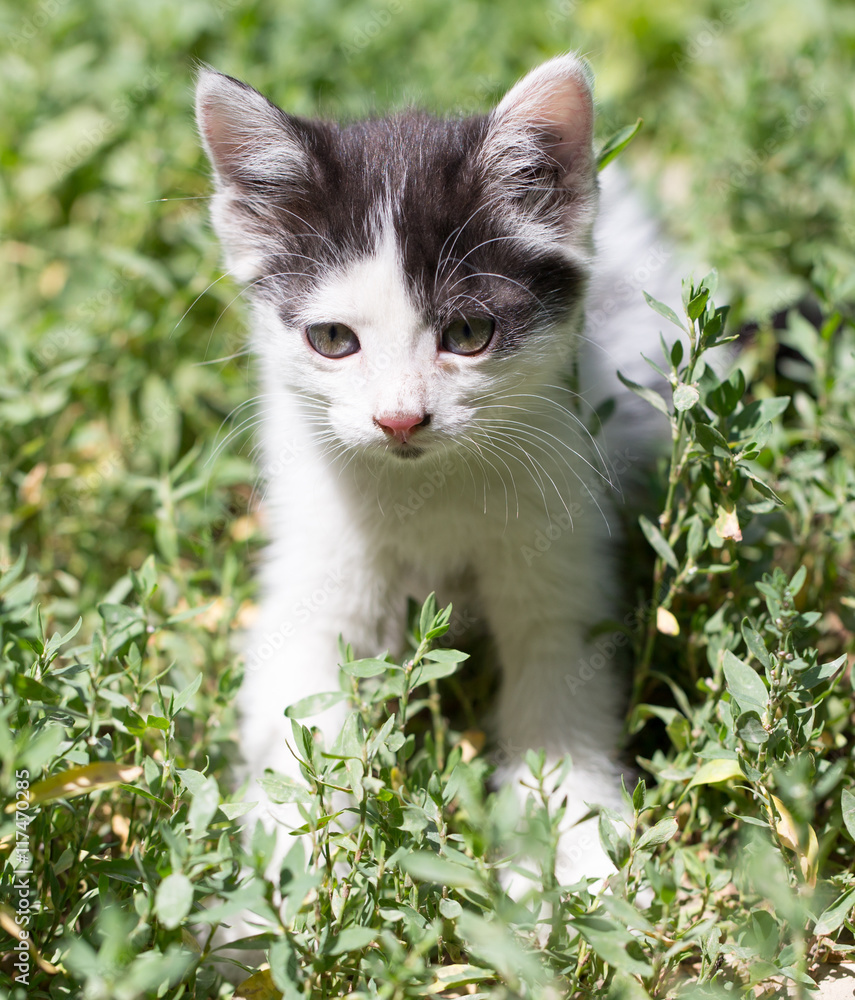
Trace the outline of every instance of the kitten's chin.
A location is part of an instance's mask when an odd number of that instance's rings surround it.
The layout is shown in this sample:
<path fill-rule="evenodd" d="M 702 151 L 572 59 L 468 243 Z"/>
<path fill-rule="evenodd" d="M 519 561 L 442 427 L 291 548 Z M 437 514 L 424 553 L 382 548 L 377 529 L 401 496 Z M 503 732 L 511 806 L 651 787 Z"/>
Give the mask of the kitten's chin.
<path fill-rule="evenodd" d="M 424 456 L 428 453 L 428 449 L 423 447 L 409 444 L 391 446 L 384 450 L 384 455 L 389 457 L 393 460 L 399 460 L 405 462 L 410 462 L 415 461 Z"/>

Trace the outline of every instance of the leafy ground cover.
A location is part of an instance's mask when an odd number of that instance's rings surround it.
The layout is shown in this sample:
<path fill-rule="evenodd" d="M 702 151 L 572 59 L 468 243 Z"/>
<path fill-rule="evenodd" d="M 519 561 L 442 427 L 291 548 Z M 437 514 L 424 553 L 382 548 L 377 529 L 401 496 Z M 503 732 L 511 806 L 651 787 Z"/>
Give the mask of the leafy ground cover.
<path fill-rule="evenodd" d="M 855 26 L 845 3 L 623 3 L 311 4 L 54 2 L 2 6 L 2 299 L 0 303 L 0 654 L 3 901 L 1 987 L 10 997 L 227 997 L 213 931 L 249 906 L 266 918 L 270 966 L 241 991 L 256 996 L 741 996 L 809 989 L 817 965 L 852 953 L 855 897 L 851 652 L 855 605 L 851 583 L 855 464 L 853 286 L 852 109 L 847 97 Z M 416 101 L 441 110 L 483 110 L 528 66 L 569 46 L 585 51 L 597 72 L 602 138 L 642 115 L 646 124 L 623 158 L 659 202 L 698 275 L 714 262 L 722 277 L 686 285 L 683 316 L 661 315 L 670 398 L 651 402 L 672 422 L 673 450 L 649 476 L 651 508 L 637 530 L 638 613 L 595 628 L 600 642 L 632 648 L 635 683 L 626 729 L 644 781 L 627 788 L 629 821 L 602 813 L 599 832 L 618 869 L 610 890 L 561 884 L 553 859 L 560 810 L 547 795 L 557 778 L 531 753 L 533 797 L 524 816 L 485 783 L 495 754 L 472 722 L 447 716 L 441 695 L 471 667 L 453 653 L 444 613 L 430 602 L 413 612 L 411 657 L 400 663 L 353 661 L 344 647 L 341 692 L 355 700 L 345 731 L 327 734 L 326 755 L 292 709 L 285 733 L 305 762 L 303 786 L 270 776 L 272 794 L 304 803 L 308 846 L 295 845 L 275 885 L 263 875 L 272 845 L 260 831 L 245 852 L 236 831 L 247 806 L 230 779 L 241 663 L 232 636 L 253 614 L 252 562 L 263 537 L 251 451 L 250 384 L 237 290 L 221 277 L 203 206 L 208 183 L 189 115 L 194 58 L 251 80 L 296 113 L 354 114 Z M 752 322 L 735 371 L 721 380 L 704 362 L 709 344 Z M 497 873 L 526 859 L 534 885 L 528 898 L 508 898 Z M 347 797 L 351 813 L 330 817 L 331 789 Z"/>

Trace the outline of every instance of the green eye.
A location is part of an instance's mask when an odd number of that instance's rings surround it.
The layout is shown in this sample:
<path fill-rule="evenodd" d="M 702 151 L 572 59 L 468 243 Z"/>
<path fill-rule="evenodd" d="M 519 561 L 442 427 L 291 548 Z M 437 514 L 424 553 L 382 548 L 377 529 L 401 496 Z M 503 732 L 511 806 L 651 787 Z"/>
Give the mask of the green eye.
<path fill-rule="evenodd" d="M 310 325 L 306 329 L 306 336 L 312 348 L 324 357 L 336 359 L 345 357 L 355 353 L 361 348 L 356 334 L 348 327 L 340 323 L 319 323 Z"/>
<path fill-rule="evenodd" d="M 460 355 L 473 355 L 482 351 L 489 343 L 494 333 L 495 323 L 492 318 L 484 317 L 465 317 L 452 322 L 444 329 L 441 339 L 441 348 L 445 351 Z"/>

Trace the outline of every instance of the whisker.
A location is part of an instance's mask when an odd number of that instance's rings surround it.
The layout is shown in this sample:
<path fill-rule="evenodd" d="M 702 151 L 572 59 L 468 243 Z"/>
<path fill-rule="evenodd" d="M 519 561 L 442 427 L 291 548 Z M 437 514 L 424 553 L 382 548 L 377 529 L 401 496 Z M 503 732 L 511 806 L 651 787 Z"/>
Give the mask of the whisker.
<path fill-rule="evenodd" d="M 606 483 L 611 489 L 617 489 L 610 477 L 601 471 L 580 453 L 571 447 L 568 442 L 541 427 L 522 421 L 517 421 L 500 417 L 480 417 L 481 421 L 490 421 L 502 424 L 513 424 L 525 428 L 531 432 L 537 431 L 562 445 L 573 455 L 581 461 Z M 514 407 L 508 404 L 494 404 L 501 408 L 510 408 L 525 411 L 523 407 Z M 608 466 L 598 449 L 596 450 L 603 464 L 603 468 L 607 470 Z"/>

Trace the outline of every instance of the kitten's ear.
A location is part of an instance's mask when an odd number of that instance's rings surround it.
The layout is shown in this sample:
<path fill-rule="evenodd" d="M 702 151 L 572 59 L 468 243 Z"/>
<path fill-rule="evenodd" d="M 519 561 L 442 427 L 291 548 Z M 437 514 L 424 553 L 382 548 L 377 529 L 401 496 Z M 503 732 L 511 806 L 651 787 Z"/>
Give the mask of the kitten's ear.
<path fill-rule="evenodd" d="M 230 77 L 203 67 L 198 74 L 196 93 L 196 116 L 204 146 L 215 172 L 216 189 L 211 210 L 214 227 L 226 251 L 227 264 L 239 281 L 250 281 L 259 276 L 265 253 L 269 251 L 269 238 L 275 227 L 273 197 L 287 195 L 288 190 L 304 183 L 309 171 L 309 156 L 301 133 L 299 120 L 288 116 L 254 89 Z"/>
<path fill-rule="evenodd" d="M 585 63 L 569 53 L 550 60 L 525 76 L 511 89 L 490 116 L 482 151 L 488 170 L 502 177 L 514 196 L 527 199 L 533 207 L 543 206 L 544 186 L 551 186 L 553 192 L 570 194 L 564 215 L 565 224 L 587 221 L 575 216 L 592 216 L 596 198 L 596 175 L 593 141 L 594 114 L 590 76 Z"/>
<path fill-rule="evenodd" d="M 231 77 L 205 67 L 199 71 L 196 89 L 196 116 L 203 143 L 220 182 L 247 185 L 279 178 L 286 179 L 303 175 L 307 166 L 307 154 L 293 126 L 293 120 L 253 88 Z"/>

